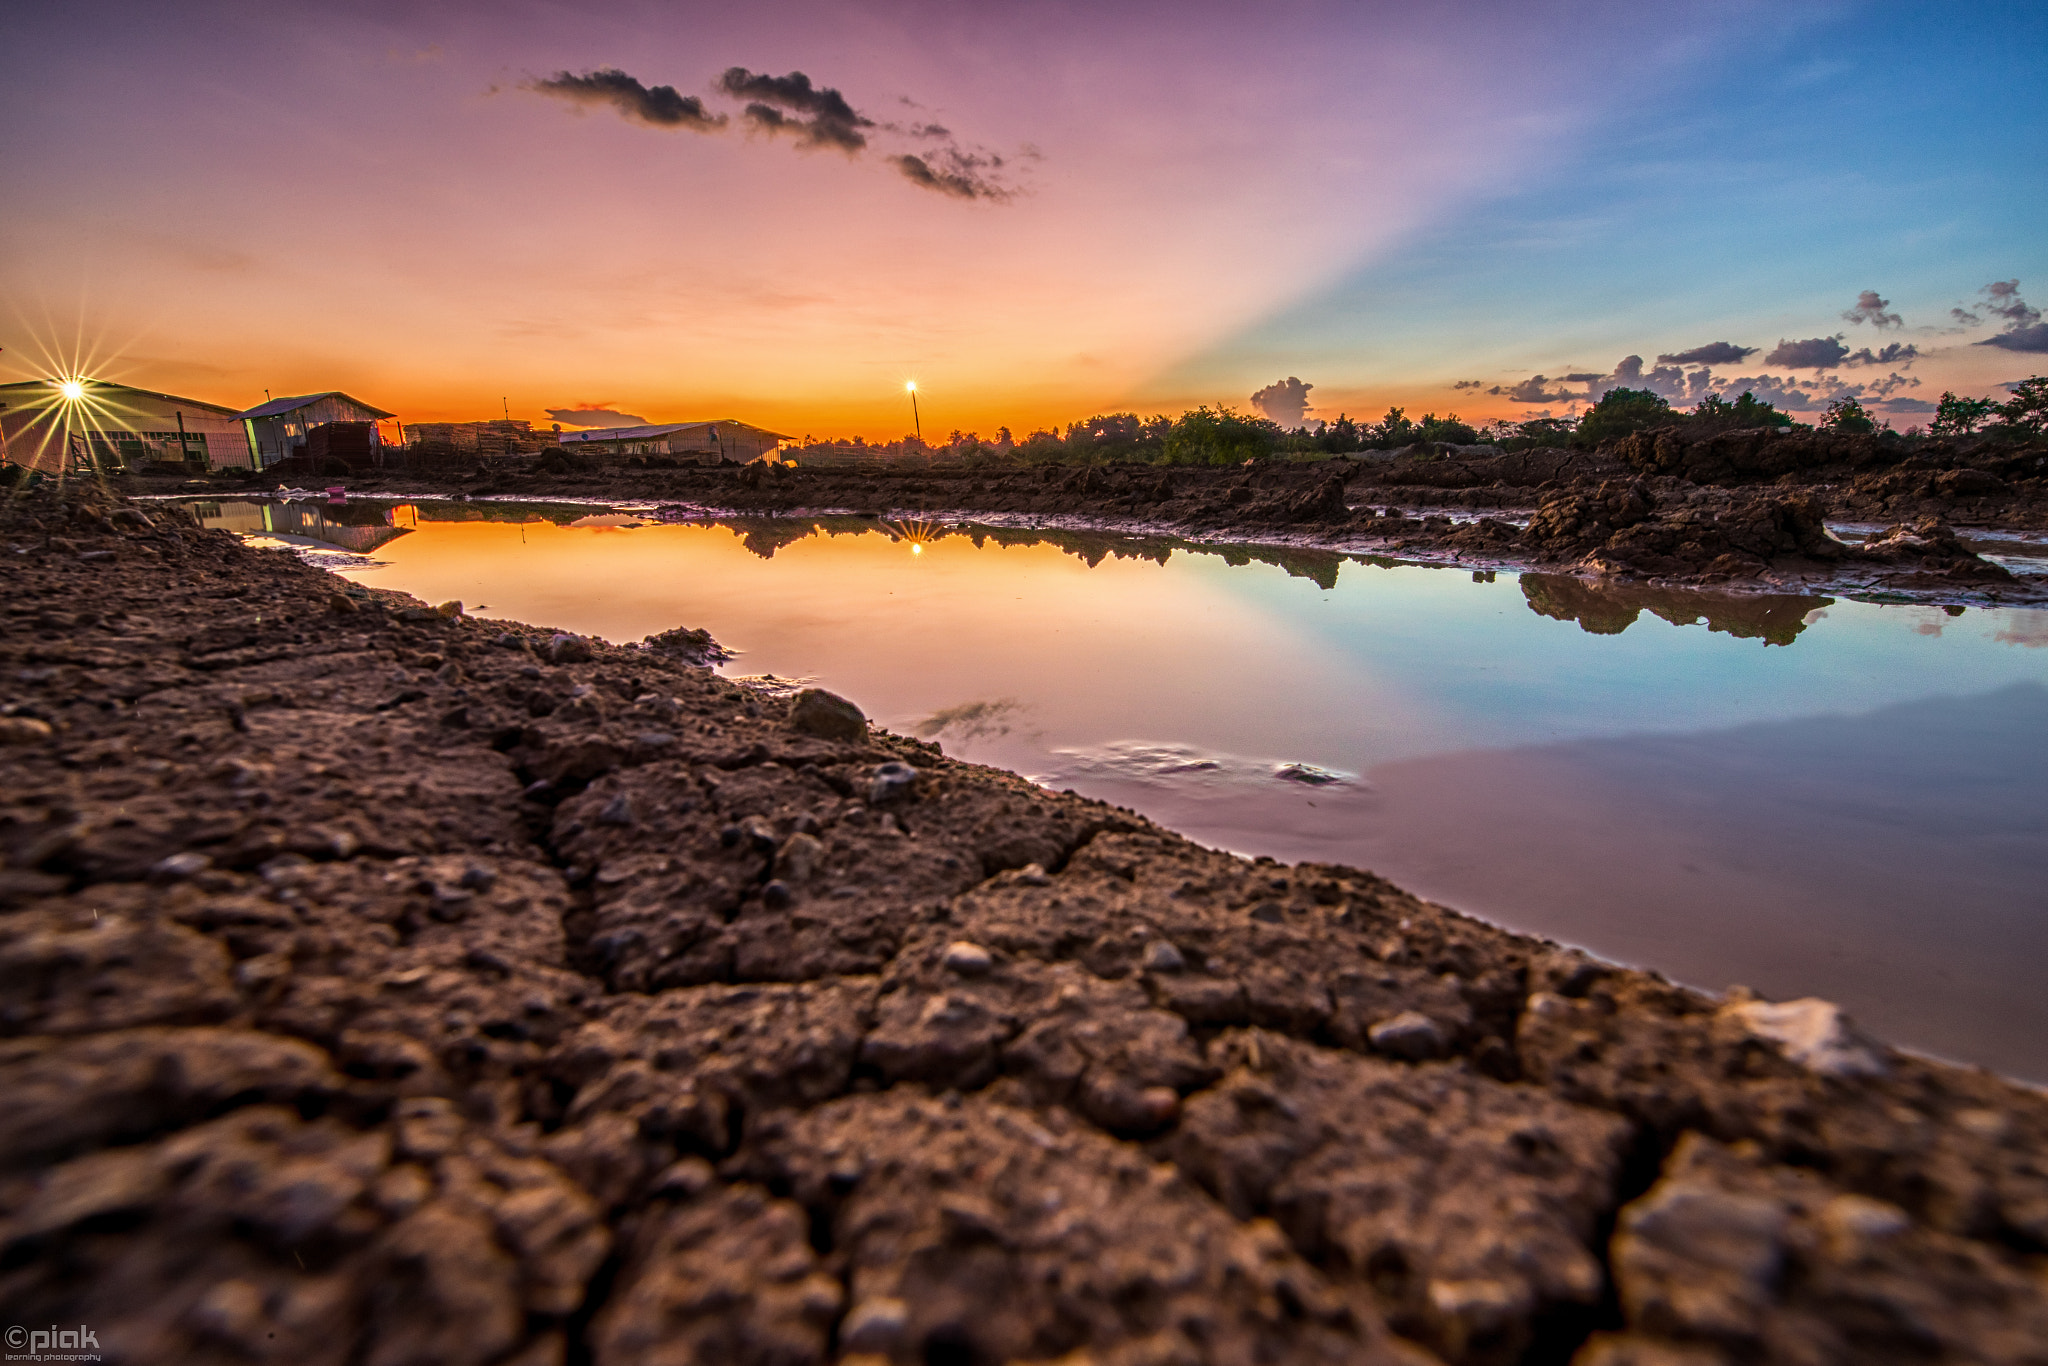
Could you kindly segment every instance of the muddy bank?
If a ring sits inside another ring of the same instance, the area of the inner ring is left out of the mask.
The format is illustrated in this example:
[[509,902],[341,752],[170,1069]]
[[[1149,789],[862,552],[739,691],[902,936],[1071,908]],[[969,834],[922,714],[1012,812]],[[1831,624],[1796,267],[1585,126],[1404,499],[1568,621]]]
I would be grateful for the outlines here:
[[[1956,529],[2048,530],[2048,455],[2036,447],[1927,445],[1908,451],[1873,439],[1738,431],[1705,437],[1673,432],[1639,434],[1594,453],[1546,449],[1491,456],[1469,448],[1227,468],[1133,465],[819,469],[766,466],[652,469],[554,456],[432,476],[385,474],[345,482],[360,491],[507,498],[573,497],[660,501],[743,515],[837,510],[872,516],[984,516],[999,522],[1048,518],[1212,540],[1261,540],[1624,580],[1782,590],[1881,592],[1956,601],[2048,600],[2048,586],[2039,575],[2015,575],[1958,539]],[[1852,546],[1827,533],[1826,520],[1868,523],[1880,530]],[[184,489],[262,487],[272,482],[250,473],[177,486]]]
[[8,556],[0,910],[0,1235],[6,1300],[19,1322],[89,1324],[109,1360],[356,1362],[1448,1362],[2038,1361],[2048,1334],[2048,1099],[1994,1077],[1892,1053],[1821,1003],[1708,998],[1453,914],[1353,868],[1248,862],[1200,848],[1127,812],[952,760],[824,700],[767,701],[694,666],[710,642],[682,634],[637,649],[443,613],[196,530],[173,511],[39,490],[0,511],[0,552]]

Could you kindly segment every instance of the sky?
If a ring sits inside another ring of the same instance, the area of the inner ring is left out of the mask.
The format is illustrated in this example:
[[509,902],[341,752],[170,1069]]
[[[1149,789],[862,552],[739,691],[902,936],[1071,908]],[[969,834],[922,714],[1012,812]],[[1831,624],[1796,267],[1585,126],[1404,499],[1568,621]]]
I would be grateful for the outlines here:
[[1317,419],[1455,411],[1472,421],[1568,413],[1613,384],[1657,388],[1680,404],[1745,387],[1811,417],[1832,397],[1856,396],[1901,428],[1921,423],[1943,390],[1990,396],[2048,366],[2048,5],[1723,0],[1714,4],[1534,3],[816,3],[111,3],[8,7],[10,77],[0,88],[8,208],[0,217],[0,370],[8,380],[69,370],[224,404],[337,388],[417,422],[511,415],[544,424],[737,418],[790,434],[895,439],[912,426],[904,384],[914,379],[927,438],[1222,403]]

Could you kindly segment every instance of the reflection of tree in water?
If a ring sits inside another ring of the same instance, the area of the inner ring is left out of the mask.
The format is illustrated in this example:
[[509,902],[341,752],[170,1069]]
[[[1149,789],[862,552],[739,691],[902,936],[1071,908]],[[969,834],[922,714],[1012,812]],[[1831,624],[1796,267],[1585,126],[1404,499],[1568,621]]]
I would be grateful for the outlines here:
[[1225,562],[1236,568],[1253,562],[1268,564],[1283,569],[1289,576],[1309,579],[1326,591],[1335,587],[1340,566],[1348,557],[1332,552],[1298,548],[1232,547],[1221,552]]
[[1834,602],[1830,597],[1790,594],[1738,595],[1625,583],[1597,584],[1570,576],[1523,573],[1519,581],[1531,611],[1561,621],[1576,621],[1588,634],[1617,635],[1635,623],[1643,610],[1677,626],[1697,624],[1703,620],[1710,631],[1787,646],[1805,629],[1809,614]]
[[816,523],[808,520],[786,519],[750,519],[725,523],[728,527],[741,533],[741,544],[762,559],[771,559],[776,551],[813,535],[818,528]]

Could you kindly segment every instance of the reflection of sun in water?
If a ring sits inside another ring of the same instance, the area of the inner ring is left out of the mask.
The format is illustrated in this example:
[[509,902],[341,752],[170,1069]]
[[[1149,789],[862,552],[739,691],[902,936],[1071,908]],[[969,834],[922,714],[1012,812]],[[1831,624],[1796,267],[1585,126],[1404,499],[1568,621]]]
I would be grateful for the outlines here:
[[907,542],[913,556],[921,555],[925,546],[935,542],[946,534],[944,528],[936,522],[925,519],[906,519],[908,520],[884,522],[893,539]]

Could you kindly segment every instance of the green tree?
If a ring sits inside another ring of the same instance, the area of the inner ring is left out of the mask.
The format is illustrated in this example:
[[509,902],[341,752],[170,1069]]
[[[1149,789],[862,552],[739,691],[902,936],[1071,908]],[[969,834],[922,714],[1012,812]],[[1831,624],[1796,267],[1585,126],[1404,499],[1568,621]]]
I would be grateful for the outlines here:
[[1959,396],[1951,391],[1945,391],[1940,398],[1930,430],[1934,436],[1957,436],[1970,434],[1991,417],[1999,412],[2000,406],[1992,399]]
[[1281,429],[1275,422],[1238,413],[1225,404],[1213,411],[1205,405],[1182,415],[1164,442],[1164,459],[1171,464],[1230,464],[1270,456],[1278,441]]
[[1415,440],[1415,426],[1405,415],[1404,409],[1391,406],[1383,419],[1365,430],[1367,449],[1392,449],[1410,444]]
[[1417,426],[1415,438],[1419,441],[1469,445],[1477,442],[1478,434],[1470,425],[1460,420],[1454,412],[1441,418],[1433,414],[1425,414]]
[[1577,424],[1575,419],[1567,417],[1562,418],[1550,417],[1532,419],[1519,423],[1516,429],[1520,437],[1541,446],[1560,447],[1569,443]]
[[2012,387],[2010,400],[1996,408],[2003,426],[2017,435],[2032,437],[2048,432],[2048,377],[2035,376]]
[[1830,402],[1819,425],[1821,429],[1844,435],[1869,434],[1877,431],[1877,423],[1853,396],[1846,396]]
[[1573,436],[1574,444],[1590,448],[1650,427],[1669,425],[1677,416],[1663,397],[1650,390],[1618,388],[1608,391],[1578,422]]
[[1693,410],[1692,419],[1694,423],[1722,430],[1768,427],[1784,428],[1792,425],[1793,419],[1770,404],[1757,401],[1751,391],[1745,391],[1733,404],[1716,394],[1710,394]]
[[1339,453],[1360,450],[1363,437],[1360,426],[1341,412],[1340,417],[1323,430],[1319,438],[1319,448],[1328,453]]

